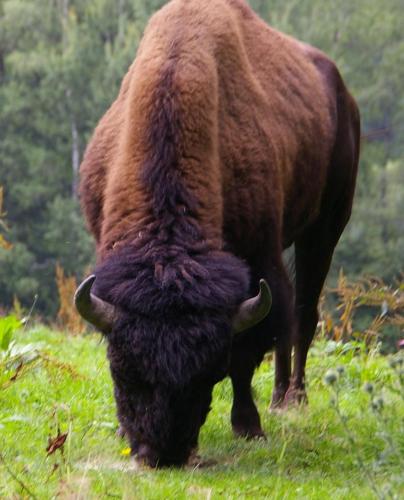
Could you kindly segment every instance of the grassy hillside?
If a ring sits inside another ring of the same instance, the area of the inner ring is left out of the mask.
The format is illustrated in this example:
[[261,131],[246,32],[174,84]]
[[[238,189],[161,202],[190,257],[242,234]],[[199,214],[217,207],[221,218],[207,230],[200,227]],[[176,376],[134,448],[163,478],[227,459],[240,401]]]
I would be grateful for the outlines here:
[[[117,424],[105,349],[98,336],[74,337],[40,328],[16,335],[18,344],[36,343],[40,356],[31,361],[30,369],[21,366],[15,380],[4,381],[0,393],[0,498],[34,497],[39,498],[176,498],[213,498],[307,498],[311,499],[398,498],[404,491],[400,476],[404,463],[404,406],[398,373],[403,367],[397,362],[391,367],[391,361],[374,351],[369,354],[361,343],[341,345],[320,340],[312,348],[308,365],[310,406],[280,414],[269,414],[267,410],[273,383],[273,368],[270,360],[264,363],[254,378],[254,387],[268,440],[249,442],[233,438],[229,421],[231,398],[230,382],[226,380],[216,387],[212,410],[200,436],[200,453],[204,459],[213,459],[217,463],[206,467],[153,471],[138,469],[125,452],[126,444],[116,437]],[[46,449],[50,443],[53,453],[48,455]]]

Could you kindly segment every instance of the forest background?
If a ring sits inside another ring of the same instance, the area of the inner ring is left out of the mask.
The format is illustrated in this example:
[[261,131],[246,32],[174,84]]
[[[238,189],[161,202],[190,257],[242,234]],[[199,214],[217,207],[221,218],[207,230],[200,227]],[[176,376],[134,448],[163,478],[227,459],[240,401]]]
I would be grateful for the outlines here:
[[[23,307],[29,308],[37,294],[36,311],[46,318],[54,318],[58,308],[55,273],[58,262],[66,272],[80,279],[93,262],[95,249],[81,217],[77,192],[79,166],[86,145],[96,124],[117,94],[122,78],[133,59],[145,25],[151,14],[166,2],[161,0],[0,0],[0,183],[4,190],[3,208],[8,228],[0,231],[11,245],[9,249],[0,249],[0,309],[11,308],[16,297]],[[251,0],[250,5],[271,25],[323,50],[335,60],[348,86],[360,105],[363,131],[360,170],[353,216],[336,252],[330,278],[334,282],[341,268],[351,280],[366,275],[376,275],[387,283],[394,283],[403,271],[404,241],[404,0]]]

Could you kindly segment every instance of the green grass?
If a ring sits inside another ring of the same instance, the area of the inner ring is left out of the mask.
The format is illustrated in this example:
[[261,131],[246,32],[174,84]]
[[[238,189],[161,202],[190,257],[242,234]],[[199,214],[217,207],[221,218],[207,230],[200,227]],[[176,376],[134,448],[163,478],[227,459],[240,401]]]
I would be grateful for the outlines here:
[[[32,369],[0,392],[0,498],[30,497],[28,490],[38,498],[174,498],[178,500],[186,498],[238,498],[359,499],[374,498],[371,479],[379,495],[400,497],[404,492],[402,483],[404,438],[403,433],[404,409],[400,395],[391,390],[398,380],[386,359],[375,352],[368,354],[360,344],[357,349],[344,349],[326,341],[317,342],[312,348],[308,365],[310,407],[297,409],[281,414],[270,414],[267,410],[273,383],[273,368],[270,362],[264,362],[254,378],[254,388],[265,431],[268,437],[267,441],[248,442],[233,438],[229,418],[232,394],[229,381],[225,380],[215,388],[213,408],[200,436],[200,453],[203,457],[216,460],[218,465],[197,469],[136,470],[131,459],[120,454],[127,445],[115,436],[117,424],[105,349],[98,336],[73,337],[41,328],[17,334],[17,341],[23,343],[40,342],[47,359],[36,363]],[[343,366],[345,370],[338,383],[341,412],[348,417],[349,435],[330,401],[334,390],[323,383],[324,375],[329,368]],[[369,396],[362,388],[366,381],[374,382],[376,394],[383,394],[384,408],[380,415],[370,409]],[[48,457],[46,451],[49,436],[55,437],[59,426],[61,433],[69,433],[61,455],[60,449]]]

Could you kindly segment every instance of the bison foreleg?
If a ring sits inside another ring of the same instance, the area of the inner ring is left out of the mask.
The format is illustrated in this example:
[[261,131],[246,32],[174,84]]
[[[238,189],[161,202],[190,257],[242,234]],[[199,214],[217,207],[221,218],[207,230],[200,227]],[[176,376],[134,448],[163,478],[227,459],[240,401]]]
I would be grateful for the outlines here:
[[232,360],[230,373],[233,387],[234,399],[231,414],[231,419],[233,431],[236,436],[249,439],[258,438],[264,438],[265,436],[261,426],[260,417],[252,397],[251,386],[251,381],[257,362],[249,351],[248,346],[248,332],[245,337],[241,339],[233,346]]

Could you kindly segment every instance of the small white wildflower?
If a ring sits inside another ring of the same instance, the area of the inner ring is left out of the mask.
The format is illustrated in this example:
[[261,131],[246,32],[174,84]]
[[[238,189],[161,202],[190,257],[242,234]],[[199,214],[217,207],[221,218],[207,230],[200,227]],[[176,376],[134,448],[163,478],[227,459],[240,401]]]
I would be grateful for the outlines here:
[[333,385],[337,382],[338,378],[338,372],[332,369],[331,369],[327,371],[324,377],[324,380],[325,384],[329,385]]
[[374,391],[374,385],[370,382],[366,382],[363,387],[364,391],[370,394],[372,394]]

